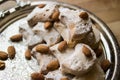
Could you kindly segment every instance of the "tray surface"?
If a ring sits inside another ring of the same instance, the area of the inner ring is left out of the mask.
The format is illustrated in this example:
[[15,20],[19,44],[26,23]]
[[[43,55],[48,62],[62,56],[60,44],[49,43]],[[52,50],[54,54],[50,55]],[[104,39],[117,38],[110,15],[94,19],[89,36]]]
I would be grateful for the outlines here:
[[[25,45],[25,41],[18,43],[20,44],[10,42],[9,39],[10,36],[15,34],[18,33],[19,24],[23,22],[24,21],[26,16],[34,9],[35,5],[39,4],[40,3],[52,3],[49,1],[41,1],[37,2],[33,2],[30,4],[26,6],[19,7],[13,8],[8,11],[4,13],[4,16],[0,17],[0,50],[5,51],[9,45],[14,45],[16,49],[17,54],[16,55],[15,59],[11,60],[9,58],[6,62],[5,60],[6,66],[5,70],[1,71],[0,72],[0,80],[16,80],[14,79],[21,80],[30,80],[30,75],[32,72],[39,71],[39,66],[34,58],[32,60],[28,61],[24,58],[24,51],[26,50],[27,46]],[[101,43],[103,47],[104,51],[105,58],[109,60],[113,63],[112,64],[111,68],[107,71],[106,76],[106,80],[118,80],[120,69],[119,71],[120,65],[117,63],[119,63],[120,55],[119,56],[120,51],[117,40],[116,39],[113,34],[104,22],[100,20],[100,19],[90,12],[86,10],[89,14],[93,22],[97,27],[101,33],[100,32],[101,39]],[[58,2],[54,2],[54,3],[73,9],[84,9],[79,7],[67,4]]]

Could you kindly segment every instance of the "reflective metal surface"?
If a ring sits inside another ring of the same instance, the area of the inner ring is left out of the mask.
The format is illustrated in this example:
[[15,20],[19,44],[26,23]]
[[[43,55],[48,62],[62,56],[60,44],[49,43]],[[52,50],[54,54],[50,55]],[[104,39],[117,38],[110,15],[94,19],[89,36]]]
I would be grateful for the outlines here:
[[[39,4],[40,3],[52,3],[49,1],[41,1],[37,2],[32,2],[31,4],[27,4],[27,5],[21,7],[19,6],[15,8],[13,8],[5,12],[1,15],[0,20],[0,50],[6,50],[7,46],[10,45],[15,45],[18,51],[19,51],[17,57],[16,56],[16,61],[18,57],[23,57],[21,58],[17,60],[20,60],[18,63],[14,63],[14,61],[12,61],[10,62],[12,63],[7,62],[11,60],[9,60],[5,62],[10,65],[5,65],[8,66],[13,65],[10,63],[17,64],[15,65],[19,66],[17,65],[22,66],[20,69],[22,68],[21,73],[22,74],[16,74],[19,75],[23,75],[23,76],[25,70],[26,72],[26,69],[25,67],[28,67],[29,65],[30,69],[28,71],[29,73],[25,75],[25,76],[29,76],[24,79],[19,79],[15,78],[18,80],[28,80],[31,72],[35,70],[36,71],[39,69],[37,68],[35,69],[36,65],[38,68],[37,63],[32,64],[34,63],[32,63],[33,61],[37,62],[34,60],[31,62],[23,60],[25,59],[22,58],[24,58],[23,55],[19,55],[22,49],[24,49],[27,47],[25,46],[24,42],[19,45],[15,43],[16,44],[10,43],[10,42],[8,37],[13,34],[16,33],[18,33],[19,22],[20,23],[24,20],[24,16],[25,17],[34,9],[35,5]],[[106,80],[119,80],[120,66],[120,48],[117,41],[115,37],[111,31],[106,24],[92,13],[87,10],[86,10],[89,14],[93,22],[97,27],[100,30],[101,34],[101,42],[103,46],[105,54],[105,58],[109,59],[112,63],[112,65],[108,71],[107,70],[106,76]],[[54,3],[73,9],[83,9],[83,8],[75,6],[68,4],[58,2],[54,2]],[[6,80],[11,80],[9,79],[3,79]],[[19,65],[22,63],[24,65]],[[24,45],[23,47],[20,46]],[[24,52],[23,50],[22,52]],[[13,76],[15,76],[14,74]],[[25,69],[23,69],[24,68],[25,68]],[[17,72],[17,69],[16,70]]]

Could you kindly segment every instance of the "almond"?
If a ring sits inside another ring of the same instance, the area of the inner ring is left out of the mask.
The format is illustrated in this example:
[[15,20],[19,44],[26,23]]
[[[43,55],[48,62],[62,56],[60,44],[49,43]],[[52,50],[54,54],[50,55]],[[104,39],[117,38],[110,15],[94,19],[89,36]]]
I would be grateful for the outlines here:
[[95,50],[96,56],[99,57],[102,55],[103,51],[103,49],[101,48],[99,48]]
[[47,68],[48,71],[52,71],[58,69],[60,65],[58,60],[56,59],[54,60],[52,60],[52,61],[48,63]]
[[14,59],[16,52],[14,46],[9,46],[7,50],[8,52],[9,57],[10,59]]
[[59,80],[70,80],[66,77],[64,77]]
[[6,69],[5,68],[5,62],[1,61],[0,62],[0,70]]
[[28,21],[28,25],[32,28],[36,25],[38,21],[37,20],[35,16],[31,19],[29,20]]
[[10,39],[12,42],[17,42],[22,41],[22,35],[21,34],[18,34],[11,36]]
[[31,50],[29,49],[28,48],[25,52],[25,58],[28,60],[32,59],[31,58]]
[[44,80],[44,75],[40,73],[34,72],[36,73],[32,73],[31,76],[31,80]]
[[80,18],[84,19],[82,20],[87,20],[89,16],[88,16],[87,12],[81,12],[79,16],[80,16]]
[[46,75],[47,75],[49,71],[46,69],[45,70],[41,70],[41,72],[39,73]]
[[44,54],[49,53],[49,51],[50,51],[48,46],[41,44],[40,44],[36,46],[36,51],[42,53],[46,53]]
[[64,52],[62,51],[66,50],[67,46],[67,42],[65,41],[64,41],[60,42],[60,44],[58,45],[58,49],[60,52]]
[[86,57],[92,57],[91,51],[89,50],[90,49],[85,46],[83,46],[82,49],[82,51]]
[[0,51],[0,60],[7,60],[8,58],[8,54],[6,52],[2,51]]
[[41,8],[45,7],[46,4],[39,4],[38,7]]
[[101,67],[104,71],[105,72],[110,68],[111,64],[109,60],[103,60],[101,63]]
[[49,29],[53,26],[52,22],[48,22],[50,21],[46,22],[45,21],[44,27],[45,29]]
[[58,21],[59,19],[60,12],[59,11],[55,11],[52,15],[51,17],[54,21]]
[[52,78],[46,78],[46,80],[55,80]]

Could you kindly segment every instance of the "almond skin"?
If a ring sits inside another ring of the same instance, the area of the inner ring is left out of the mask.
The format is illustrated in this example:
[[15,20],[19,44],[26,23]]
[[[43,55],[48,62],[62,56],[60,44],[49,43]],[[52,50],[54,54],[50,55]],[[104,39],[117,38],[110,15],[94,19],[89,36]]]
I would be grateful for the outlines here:
[[46,4],[39,4],[38,7],[41,8],[45,7]]
[[101,48],[99,48],[95,50],[96,56],[99,57],[102,55],[103,51],[103,49]]
[[15,48],[13,47],[15,46],[9,46],[7,50],[8,52],[9,57],[10,59],[14,59],[16,52]]
[[47,75],[49,71],[47,69],[45,70],[41,70],[41,72],[40,73],[44,75]]
[[25,52],[25,57],[27,60],[31,60],[31,50],[29,49],[28,48]]
[[59,80],[70,80],[66,77],[64,77]]
[[5,62],[1,61],[0,62],[0,70],[4,70],[5,68]]
[[101,63],[101,67],[104,71],[105,72],[110,68],[111,64],[109,60],[103,60]]
[[31,80],[44,80],[44,75],[40,73],[34,72],[36,73],[32,73],[31,76]]
[[55,80],[52,78],[46,78],[46,80]]
[[89,16],[88,16],[87,12],[81,12],[79,16],[81,18],[84,20],[87,20]]
[[52,71],[58,69],[60,65],[58,60],[56,59],[54,60],[52,60],[52,61],[48,63],[47,68],[48,71]]
[[48,21],[49,22],[45,22],[44,27],[46,29],[50,29],[53,25],[53,23]]
[[2,51],[0,51],[0,60],[7,60],[8,58],[8,54],[6,52]]
[[83,46],[82,51],[86,57],[92,57],[91,51],[85,46]]
[[65,51],[67,47],[67,42],[65,41],[64,41],[60,42],[60,44],[58,46],[58,50],[61,52]]
[[51,17],[53,21],[58,21],[59,19],[60,12],[59,11],[55,11],[52,15]]
[[41,44],[40,44],[36,46],[36,51],[41,53],[45,53],[46,54],[50,52],[48,51],[50,51],[48,46]]
[[32,19],[28,20],[28,23],[31,28],[33,28],[37,23],[37,19],[36,21],[35,15]]
[[17,42],[22,41],[22,34],[17,34],[12,36],[11,35],[10,40],[13,42]]

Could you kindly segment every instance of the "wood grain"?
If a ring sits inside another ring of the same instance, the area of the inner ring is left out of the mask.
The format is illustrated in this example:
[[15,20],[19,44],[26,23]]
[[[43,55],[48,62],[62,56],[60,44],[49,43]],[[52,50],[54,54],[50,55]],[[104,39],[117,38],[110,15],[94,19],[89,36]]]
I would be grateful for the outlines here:
[[[73,4],[79,6],[80,6],[87,9],[88,10],[92,12],[100,18],[108,25],[115,35],[120,45],[120,32],[119,34],[120,26],[119,28],[120,22],[120,0],[51,0],[53,1],[57,1]],[[7,6],[13,5],[11,6],[15,5],[12,1],[10,4],[6,6],[0,5],[0,10],[6,9],[9,7]],[[33,1],[43,1],[41,0],[30,0]],[[21,0],[24,1],[29,1],[27,0]]]

